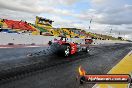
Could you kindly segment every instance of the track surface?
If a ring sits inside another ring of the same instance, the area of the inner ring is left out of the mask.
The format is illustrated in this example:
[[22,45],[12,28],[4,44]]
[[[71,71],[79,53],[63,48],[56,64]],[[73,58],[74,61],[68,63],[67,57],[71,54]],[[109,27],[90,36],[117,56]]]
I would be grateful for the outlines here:
[[18,48],[0,48],[0,61],[4,61],[18,59],[25,58],[28,53],[33,53],[44,50],[45,49],[47,48],[45,47],[35,47],[31,48],[33,47],[29,48],[27,47],[23,48],[19,47],[21,48],[16,47]]
[[[40,56],[35,55],[30,57],[24,57],[20,59],[13,59],[7,58],[6,60],[2,60],[1,58],[0,65],[0,78],[1,80],[4,76],[8,78],[7,75],[8,75],[10,79],[8,81],[2,82],[1,81],[0,88],[93,88],[91,87],[95,84],[91,84],[79,85],[79,84],[76,79],[76,77],[78,74],[78,68],[80,65],[86,70],[88,74],[104,74],[106,73],[120,61],[132,48],[132,44],[113,44],[115,45],[97,46],[92,48],[91,55],[87,54],[88,53],[81,52],[67,58],[59,57],[51,53],[50,49],[46,49],[45,51],[40,52]],[[15,75],[19,75],[15,79]],[[8,49],[7,51],[13,51]],[[14,77],[10,78],[10,76],[12,76]],[[27,71],[28,73],[28,74],[26,73]],[[20,77],[19,74],[20,74],[21,74]],[[22,49],[17,49],[20,50]],[[13,53],[16,51],[12,52]]]

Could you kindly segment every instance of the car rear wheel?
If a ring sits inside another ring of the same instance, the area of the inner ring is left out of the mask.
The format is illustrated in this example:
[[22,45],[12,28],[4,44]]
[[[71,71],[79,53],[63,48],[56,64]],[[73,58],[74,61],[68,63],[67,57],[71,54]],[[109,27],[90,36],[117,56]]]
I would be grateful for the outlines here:
[[64,56],[66,57],[70,55],[70,46],[67,45],[63,45],[64,49],[63,52],[63,56]]

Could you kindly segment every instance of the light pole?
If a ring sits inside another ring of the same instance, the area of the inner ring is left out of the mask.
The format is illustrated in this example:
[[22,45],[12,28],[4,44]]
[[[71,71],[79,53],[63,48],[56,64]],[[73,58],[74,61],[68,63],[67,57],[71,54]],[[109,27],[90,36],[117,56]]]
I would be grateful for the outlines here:
[[91,28],[92,20],[93,20],[91,17],[89,24],[89,31]]

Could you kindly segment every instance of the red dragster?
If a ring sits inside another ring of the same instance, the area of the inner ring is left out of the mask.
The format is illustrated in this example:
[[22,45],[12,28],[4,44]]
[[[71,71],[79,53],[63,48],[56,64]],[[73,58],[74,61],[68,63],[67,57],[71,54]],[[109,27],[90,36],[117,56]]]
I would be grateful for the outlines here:
[[[51,48],[52,49],[54,49],[51,51],[55,51],[55,53],[60,55],[67,56],[74,54],[77,52],[82,51],[89,52],[89,44],[90,44],[94,41],[91,39],[81,39],[77,38],[73,39],[72,38],[68,39],[70,38],[61,37],[61,39],[60,40],[54,39],[54,42],[49,41],[51,42],[49,43]],[[73,40],[80,41],[78,42],[74,42]]]

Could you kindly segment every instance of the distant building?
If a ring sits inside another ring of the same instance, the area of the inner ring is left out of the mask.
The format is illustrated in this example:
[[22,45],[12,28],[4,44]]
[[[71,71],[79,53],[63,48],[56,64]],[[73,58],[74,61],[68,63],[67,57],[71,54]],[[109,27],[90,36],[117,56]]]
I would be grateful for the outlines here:
[[73,28],[60,28],[62,29],[66,29],[73,32],[78,33],[82,30],[81,29]]
[[44,28],[50,27],[51,29],[52,25],[52,22],[55,22],[49,19],[44,18],[36,16],[35,26],[36,25],[40,27],[46,27]]

